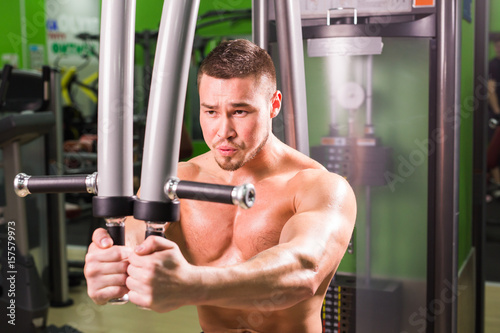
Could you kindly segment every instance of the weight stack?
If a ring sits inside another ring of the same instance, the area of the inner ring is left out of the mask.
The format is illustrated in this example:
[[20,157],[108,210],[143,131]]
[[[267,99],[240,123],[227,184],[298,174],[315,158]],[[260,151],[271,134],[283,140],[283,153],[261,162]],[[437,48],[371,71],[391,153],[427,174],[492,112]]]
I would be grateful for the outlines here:
[[329,286],[323,303],[322,312],[323,333],[347,333],[356,332],[355,327],[356,329],[356,297],[355,280],[354,278],[341,275],[336,275]]
[[325,296],[321,315],[323,326],[323,333],[362,333],[366,332],[377,333],[400,332],[400,326],[402,303],[402,287],[400,282],[380,279],[372,279],[368,285],[364,280],[359,279],[357,284],[357,277],[340,274],[336,274],[329,287]]
[[329,171],[340,175],[346,178],[352,185],[371,186],[383,186],[387,184],[386,172],[391,168],[392,149],[381,145],[379,139],[374,137],[353,138],[345,137],[324,137],[321,141],[321,145],[310,147],[310,153],[311,157],[323,165]]

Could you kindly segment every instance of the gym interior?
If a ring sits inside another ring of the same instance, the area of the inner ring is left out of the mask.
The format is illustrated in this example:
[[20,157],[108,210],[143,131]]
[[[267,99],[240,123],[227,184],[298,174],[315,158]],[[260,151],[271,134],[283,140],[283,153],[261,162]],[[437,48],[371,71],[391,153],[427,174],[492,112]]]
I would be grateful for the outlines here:
[[[179,160],[187,160],[209,150],[202,137],[199,121],[199,103],[196,76],[200,62],[220,41],[241,38],[251,40],[269,52],[279,72],[278,87],[285,95],[282,116],[273,123],[273,130],[283,141],[346,178],[355,190],[358,208],[356,226],[348,248],[328,290],[322,309],[323,332],[468,332],[500,333],[500,188],[487,164],[491,139],[499,123],[489,115],[489,61],[496,57],[494,42],[500,35],[500,2],[491,0],[270,0],[186,0],[181,2],[199,5],[194,22],[194,38],[187,43],[191,54],[181,54],[189,63],[179,138]],[[106,0],[14,0],[1,2],[0,83],[0,332],[201,332],[194,305],[163,314],[141,309],[132,304],[98,306],[88,296],[83,271],[85,255],[94,230],[107,224],[93,212],[94,193],[89,193],[98,167],[98,132],[100,66],[104,61],[103,32],[101,28]],[[133,160],[131,185],[136,192],[140,185],[155,55],[162,51],[176,54],[176,48],[160,48],[162,14],[169,0],[134,1],[133,52]],[[51,193],[33,193],[22,198],[14,192],[13,181],[21,173],[34,176],[67,177],[85,185],[74,192],[54,183]],[[9,315],[13,297],[17,307],[14,326]]]

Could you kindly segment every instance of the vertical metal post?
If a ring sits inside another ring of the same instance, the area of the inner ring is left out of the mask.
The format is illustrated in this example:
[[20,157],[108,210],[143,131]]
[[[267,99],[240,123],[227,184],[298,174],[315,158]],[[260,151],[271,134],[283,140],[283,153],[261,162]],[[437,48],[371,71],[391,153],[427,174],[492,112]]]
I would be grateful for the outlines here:
[[275,0],[275,4],[277,31],[277,36],[279,51],[281,82],[283,93],[283,102],[285,129],[285,142],[292,147],[309,156],[307,108],[303,46],[302,29],[300,11],[300,5],[298,1],[290,0]]
[[[458,217],[458,184],[459,128],[459,120],[460,110],[458,101],[460,85],[459,59],[460,49],[460,34],[459,1],[455,0],[449,1],[437,1],[438,20],[437,39],[437,62],[438,66],[437,75],[437,88],[439,93],[437,97],[437,129],[439,133],[436,145],[436,182],[435,205],[436,227],[434,231],[435,237],[435,274],[433,299],[428,299],[428,309],[434,321],[434,332],[445,333],[456,332],[457,310],[457,302],[442,300],[443,296],[456,295],[458,272],[457,261]],[[433,321],[429,321],[431,326]]]
[[199,5],[199,0],[180,0],[176,1],[165,1],[162,14],[154,65],[148,109],[141,179],[141,201],[162,202],[167,201],[163,188],[168,178],[177,176],[177,167],[180,145],[180,141],[189,67]]
[[486,209],[485,205],[486,187],[486,158],[487,136],[488,93],[487,89],[488,67],[489,25],[489,16],[490,0],[477,0],[475,3],[475,13],[474,22],[475,26],[474,69],[474,102],[475,107],[474,112],[473,179],[473,245],[475,249],[476,257],[476,263],[475,326],[475,333],[484,333],[485,287],[484,262],[484,251],[486,240],[485,234],[486,230]]
[[366,108],[366,118],[365,131],[365,135],[373,134],[373,103],[372,99],[373,89],[373,55],[368,55],[366,61],[367,59],[366,68],[366,103],[365,101]]
[[98,196],[103,197],[120,197],[133,196],[133,73],[134,46],[135,28],[135,0],[125,0],[121,1],[102,1],[100,49],[98,119]]
[[[27,258],[29,255],[28,230],[25,201],[23,198],[19,197],[11,190],[6,190],[6,207],[4,216],[6,221],[14,221],[16,229],[15,232],[16,246],[20,254],[23,258]],[[15,141],[2,147],[3,151],[4,179],[10,180],[14,179],[16,175],[21,169],[20,142],[19,141]]]
[[268,49],[268,15],[267,0],[252,0],[252,37],[253,43],[266,50]]
[[[55,193],[53,194],[47,194],[48,218],[48,240],[49,248],[51,304],[55,306],[61,306],[73,304],[69,296],[69,285],[67,256],[66,227],[66,219],[64,207],[64,193]],[[61,101],[60,72],[51,69],[50,88],[50,104],[48,109],[55,113],[55,131],[51,132],[47,135],[46,141],[48,155],[47,158],[47,174],[58,175],[63,175],[63,160],[62,156],[63,148],[63,119]]]

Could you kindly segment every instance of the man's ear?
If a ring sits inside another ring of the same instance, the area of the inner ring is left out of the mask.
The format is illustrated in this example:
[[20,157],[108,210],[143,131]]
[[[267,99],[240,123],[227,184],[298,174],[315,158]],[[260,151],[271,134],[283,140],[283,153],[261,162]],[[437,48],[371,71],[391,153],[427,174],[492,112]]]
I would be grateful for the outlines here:
[[280,91],[278,89],[273,95],[271,99],[271,118],[275,118],[279,113],[281,108],[282,95]]

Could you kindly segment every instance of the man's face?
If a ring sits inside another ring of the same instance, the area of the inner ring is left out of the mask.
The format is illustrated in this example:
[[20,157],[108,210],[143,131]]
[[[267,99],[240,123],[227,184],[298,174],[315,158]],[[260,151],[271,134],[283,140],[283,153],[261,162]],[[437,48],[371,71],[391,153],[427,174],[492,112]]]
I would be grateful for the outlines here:
[[219,166],[225,170],[234,171],[255,157],[265,145],[271,132],[271,120],[279,111],[281,94],[277,91],[271,99],[265,85],[259,84],[254,77],[223,79],[218,79],[203,74],[199,84],[200,104],[200,122],[204,138],[207,144],[211,149]]

